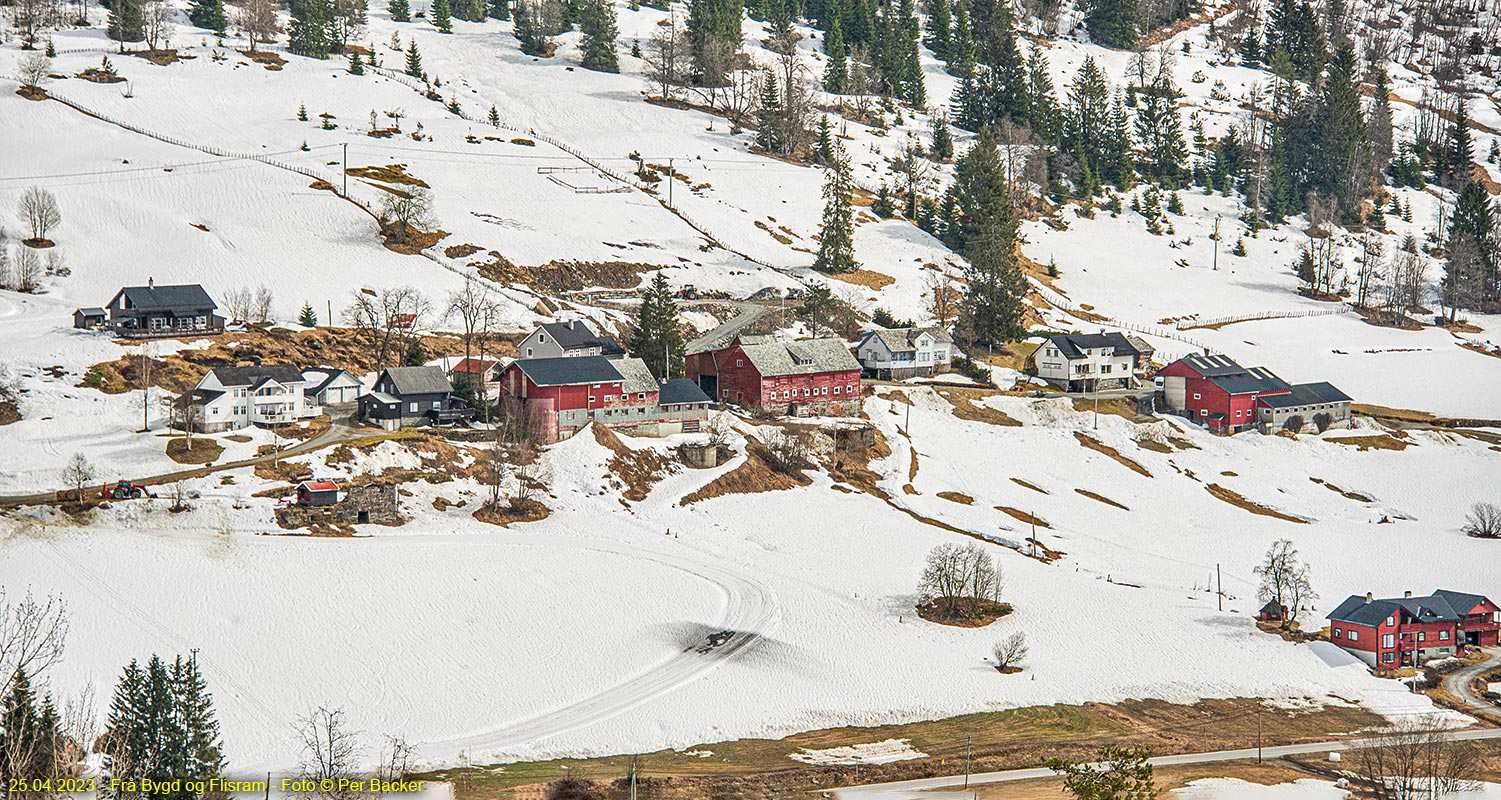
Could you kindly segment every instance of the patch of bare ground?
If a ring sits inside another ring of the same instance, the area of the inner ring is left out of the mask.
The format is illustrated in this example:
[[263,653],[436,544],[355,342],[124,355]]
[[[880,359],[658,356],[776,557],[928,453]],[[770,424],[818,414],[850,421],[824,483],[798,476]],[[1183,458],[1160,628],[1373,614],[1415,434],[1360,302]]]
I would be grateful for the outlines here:
[[18,403],[11,397],[0,398],[0,426],[8,425],[20,421],[22,417],[19,411]]
[[[106,71],[96,67],[91,67],[77,73],[75,77],[94,83],[109,84],[124,82],[126,78],[112,72]],[[29,99],[45,99],[45,92],[41,92],[41,97],[33,97]]]
[[904,390],[896,389],[881,394],[882,397],[890,401],[910,405],[914,405],[908,394]]
[[1361,493],[1345,490],[1338,486],[1319,478],[1310,476],[1311,481],[1354,501],[1366,503],[1374,502],[1373,498]]
[[1047,529],[1051,529],[1051,525],[1045,520],[1029,512],[1025,512],[1011,507],[1000,505],[996,505],[995,509],[1004,513],[1025,524],[1032,525]]
[[878,486],[882,476],[869,468],[871,460],[889,457],[892,451],[886,439],[879,429],[871,428],[875,438],[872,444],[866,445],[859,439],[848,440],[836,448],[835,455],[831,457],[829,468],[830,475],[836,480],[844,481],[853,487],[868,494],[883,496]]
[[285,58],[275,52],[263,50],[240,50],[239,53],[254,62],[263,65],[267,70],[278,71],[282,69],[286,62]]
[[1038,486],[1016,477],[1013,477],[1009,480],[1023,487],[1042,494],[1049,494],[1049,492]]
[[838,280],[876,290],[880,290],[895,283],[895,278],[883,273],[862,269],[858,269],[852,272],[842,273],[829,273],[828,276]]
[[1328,438],[1324,441],[1343,445],[1356,447],[1360,451],[1373,450],[1371,449],[1401,451],[1413,445],[1409,442],[1384,434]]
[[1084,447],[1103,454],[1143,476],[1152,477],[1151,473],[1139,463],[1123,455],[1118,451],[1095,438],[1076,430],[1073,435]]
[[1077,488],[1073,491],[1083,496],[1104,504],[1114,507],[1121,510],[1130,511],[1128,507],[1120,503],[1102,495],[1085,489]]
[[461,259],[480,251],[483,249],[475,244],[466,243],[462,244],[449,246],[444,249],[445,256],[452,259]]
[[606,465],[610,473],[614,488],[622,491],[622,496],[627,500],[638,502],[646,498],[652,486],[668,475],[681,471],[681,463],[671,455],[650,449],[636,450],[625,445],[615,433],[603,425],[595,424],[590,427],[597,442],[614,453]]
[[201,437],[190,439],[179,437],[168,440],[166,447],[166,455],[175,462],[181,464],[199,465],[208,464],[218,459],[223,452],[224,448],[212,439]]
[[467,505],[467,501],[462,500],[456,501],[451,501],[444,497],[438,495],[432,502],[432,507],[439,512],[445,511],[449,508],[462,508]]
[[682,498],[678,505],[685,506],[710,498],[734,494],[752,494],[784,490],[808,485],[813,481],[800,471],[790,474],[776,468],[765,445],[753,436],[746,436],[746,459],[742,464],[720,476],[708,484]]
[[1010,604],[987,600],[974,601],[964,598],[935,598],[934,601],[916,606],[918,616],[929,622],[956,627],[973,628],[984,627],[1011,613],[1013,609]]
[[1356,403],[1351,405],[1351,414],[1356,415],[1418,423],[1431,422],[1436,418],[1429,412],[1410,409],[1401,409],[1369,404]]
[[781,244],[786,245],[792,244],[793,240],[789,237],[773,229],[765,223],[759,220],[755,220],[754,225],[765,232]]
[[1254,514],[1269,517],[1300,524],[1307,524],[1307,520],[1278,511],[1250,500],[1232,490],[1214,483],[1205,485],[1206,490],[1216,498]]
[[936,495],[943,499],[959,504],[968,506],[974,504],[974,498],[968,495],[959,492],[949,491],[940,491]]
[[1501,359],[1501,349],[1486,347],[1467,341],[1458,342],[1460,347],[1489,357]]
[[1075,410],[1081,412],[1107,414],[1117,416],[1129,420],[1136,420],[1139,416],[1134,398],[1115,398],[1101,399],[1097,404],[1095,400],[1080,398],[1072,398],[1072,403]]
[[421,231],[398,221],[382,224],[380,234],[386,249],[405,255],[416,255],[433,246],[450,234],[445,230]]
[[287,460],[264,461],[253,466],[253,473],[263,480],[290,483],[309,473],[310,467],[306,462]]
[[407,173],[405,164],[396,163],[379,166],[358,166],[346,168],[345,173],[351,176],[377,181],[381,183],[429,188],[429,184],[422,180]]
[[48,96],[44,88],[38,87],[26,87],[24,86],[17,89],[15,93],[25,99],[36,101],[46,100]]
[[491,250],[492,262],[478,265],[477,269],[486,277],[501,283],[523,283],[536,289],[553,294],[593,287],[626,289],[637,287],[643,273],[654,271],[660,267],[650,264],[619,261],[592,262],[555,260],[536,266],[519,266]]
[[539,521],[548,518],[551,509],[535,499],[528,498],[514,501],[504,501],[497,505],[482,504],[472,513],[475,519],[486,523],[506,527],[515,524]]
[[948,401],[953,408],[952,413],[958,418],[969,421],[974,421],[1006,427],[1021,427],[1022,423],[998,409],[978,404],[974,401],[998,394],[994,390],[945,388],[937,393]]

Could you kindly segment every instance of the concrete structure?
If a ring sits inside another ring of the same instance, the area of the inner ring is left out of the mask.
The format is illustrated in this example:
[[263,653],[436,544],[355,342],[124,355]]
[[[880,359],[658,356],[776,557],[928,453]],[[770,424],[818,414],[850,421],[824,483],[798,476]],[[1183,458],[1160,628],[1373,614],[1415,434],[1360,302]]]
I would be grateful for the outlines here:
[[333,504],[321,505],[300,505],[277,509],[276,514],[278,523],[284,528],[299,528],[319,524],[335,525],[374,524],[400,524],[402,520],[399,512],[397,487],[393,485],[368,483],[349,487]]
[[659,383],[640,358],[611,359],[599,356],[520,359],[505,367],[499,384],[507,414],[522,415],[538,439],[548,442],[566,438],[592,422],[635,435],[659,436],[699,431],[708,414],[709,400],[690,379],[675,379]]
[[922,328],[878,329],[866,333],[856,347],[857,358],[866,373],[879,379],[894,380],[917,376],[927,376],[947,371],[953,358],[960,354],[948,332],[939,327]]
[[251,425],[268,426],[289,423],[321,414],[320,407],[304,393],[306,382],[301,371],[292,365],[258,365],[216,368],[203,377],[187,397],[185,411],[189,418],[176,420],[180,424],[191,424],[194,430],[211,433],[244,428]]
[[861,388],[860,365],[842,340],[829,338],[782,342],[737,338],[725,348],[690,354],[685,360],[688,376],[696,381],[705,394],[723,401],[795,415],[822,414],[852,416],[859,413]]
[[1095,391],[1133,387],[1137,385],[1136,373],[1141,366],[1141,353],[1124,334],[1116,332],[1103,332],[1096,334],[1077,334],[1054,336],[1043,343],[1033,355],[1036,375],[1050,384],[1071,392]]
[[1419,666],[1430,659],[1464,655],[1466,645],[1495,646],[1501,626],[1501,608],[1484,596],[1438,589],[1432,596],[1415,598],[1409,591],[1401,598],[1377,599],[1370,594],[1350,596],[1327,617],[1331,622],[1330,641],[1375,667]]
[[460,400],[454,397],[443,369],[437,366],[390,367],[380,374],[371,391],[359,398],[359,416],[366,421],[388,430],[439,424],[454,424],[466,422],[473,417],[473,411]]
[[1296,430],[1317,426],[1320,417],[1327,414],[1327,423],[1324,427],[1345,427],[1350,424],[1351,412],[1351,398],[1327,382],[1293,385],[1289,394],[1258,396],[1256,402],[1257,421],[1264,426],[1262,430],[1273,431],[1291,427],[1289,421],[1299,417],[1303,423]]
[[519,359],[600,356],[611,358],[620,358],[626,355],[625,349],[612,338],[599,335],[583,319],[544,324],[535,330],[518,344]]
[[[109,325],[117,335],[133,338],[221,333],[224,326],[224,319],[214,314],[217,306],[199,284],[185,285],[156,286],[153,280],[148,280],[148,285],[143,287],[126,287],[119,290],[106,306],[109,316]],[[75,315],[75,327],[80,319]]]

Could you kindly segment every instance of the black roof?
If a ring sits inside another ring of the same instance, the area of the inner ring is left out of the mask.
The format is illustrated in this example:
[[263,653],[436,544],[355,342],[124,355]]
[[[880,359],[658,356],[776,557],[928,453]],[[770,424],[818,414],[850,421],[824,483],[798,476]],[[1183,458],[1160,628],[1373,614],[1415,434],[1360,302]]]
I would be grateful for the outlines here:
[[204,310],[214,310],[217,306],[199,284],[160,286],[152,285],[141,287],[125,287],[120,290],[126,297],[133,310],[145,311]]
[[1117,355],[1139,355],[1138,351],[1123,334],[1116,332],[1094,334],[1078,334],[1054,336],[1049,341],[1063,353],[1064,357],[1071,359],[1084,357],[1082,350],[1112,347]]
[[1273,373],[1262,367],[1253,367],[1239,373],[1205,376],[1214,384],[1230,394],[1244,394],[1289,391],[1292,387]]
[[675,378],[662,383],[659,392],[659,404],[705,403],[711,401],[695,381],[687,378]]
[[255,386],[268,379],[284,384],[293,383],[301,383],[305,381],[299,368],[288,364],[261,365],[226,367],[218,367],[211,372],[225,387]]
[[534,383],[540,386],[570,385],[624,381],[623,377],[610,360],[602,356],[585,356],[527,359],[518,360],[513,363]]
[[1326,381],[1321,383],[1292,385],[1290,393],[1286,394],[1259,397],[1258,400],[1270,407],[1277,408],[1295,407],[1326,403],[1348,402],[1352,399]]
[[445,373],[441,367],[433,366],[405,366],[388,368],[382,374],[390,378],[391,388],[399,395],[424,394],[435,394],[451,392],[451,388]]
[[624,348],[611,337],[596,334],[585,320],[549,323],[542,324],[541,329],[553,337],[554,341],[566,351],[596,347],[600,347],[602,354],[624,354]]
[[1437,594],[1425,597],[1374,599],[1368,601],[1365,596],[1351,595],[1326,617],[1329,619],[1369,626],[1377,626],[1388,617],[1397,615],[1399,611],[1405,611],[1411,616],[1427,622],[1457,621],[1459,616],[1447,600]]
[[1441,598],[1448,602],[1452,609],[1460,615],[1464,615],[1478,605],[1489,601],[1485,596],[1440,589],[1434,592],[1434,597]]

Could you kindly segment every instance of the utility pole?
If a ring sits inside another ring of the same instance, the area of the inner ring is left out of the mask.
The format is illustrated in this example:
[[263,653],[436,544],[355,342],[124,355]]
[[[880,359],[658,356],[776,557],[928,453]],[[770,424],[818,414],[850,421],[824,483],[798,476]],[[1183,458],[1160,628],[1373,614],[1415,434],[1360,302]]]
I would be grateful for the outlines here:
[[342,167],[341,172],[343,180],[343,184],[342,193],[344,197],[348,198],[347,187],[347,154],[348,142],[342,143]]
[[1262,710],[1259,705],[1256,712],[1257,726],[1257,763],[1259,764],[1263,762],[1262,743]]
[[675,209],[673,201],[673,184],[675,181],[675,177],[674,158],[669,158],[669,193],[668,204],[669,208]]
[[1216,592],[1218,600],[1218,610],[1222,612],[1223,610],[1223,597],[1222,580],[1220,564],[1216,563]]
[[1215,219],[1213,239],[1214,240],[1213,259],[1213,269],[1217,272],[1218,255],[1220,240],[1219,230],[1221,217],[1217,215]]
[[331,307],[331,300],[326,300],[327,311],[326,309],[327,316],[325,317],[327,327],[331,328],[333,327]]
[[971,766],[972,742],[972,735],[967,735],[966,740],[966,750],[965,773],[964,788],[968,790],[969,779]]
[[637,762],[633,757],[630,765],[629,786],[629,800],[636,800],[637,794]]
[[912,406],[910,398],[906,404],[906,408],[904,425],[903,427],[909,438],[911,437],[910,422],[910,413]]

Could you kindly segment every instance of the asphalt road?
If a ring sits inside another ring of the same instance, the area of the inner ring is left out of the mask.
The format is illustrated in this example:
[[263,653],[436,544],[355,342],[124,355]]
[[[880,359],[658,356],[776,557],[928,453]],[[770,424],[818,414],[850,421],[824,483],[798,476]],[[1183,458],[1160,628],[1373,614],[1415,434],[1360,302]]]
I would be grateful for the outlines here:
[[[226,470],[236,469],[302,454],[345,442],[380,434],[374,431],[362,431],[354,427],[348,417],[337,417],[332,420],[328,430],[317,436],[277,452],[241,460],[197,467],[149,476],[129,478],[133,483],[147,485],[165,484]],[[0,495],[0,507],[6,507],[56,501],[56,490],[37,493],[14,495]]]
[[[922,792],[959,789],[967,783],[964,775],[957,775],[833,789],[832,794],[840,800],[898,800],[902,798],[933,797]],[[1161,756],[1148,759],[1153,766],[1166,766],[1257,759],[1257,748]],[[1260,754],[1262,759],[1273,759],[1288,756],[1343,751],[1374,743],[1372,739],[1362,739],[1290,745],[1264,748]],[[969,775],[967,782],[969,786],[1037,779],[1051,777],[1054,773],[1045,767]],[[1480,740],[1501,739],[1501,729],[1487,728],[1451,732],[1441,735],[1450,740]]]
[[1493,722],[1501,722],[1501,708],[1474,693],[1471,686],[1473,679],[1498,666],[1495,660],[1488,658],[1486,660],[1459,670],[1444,677],[1444,687],[1476,714],[1482,715]]

